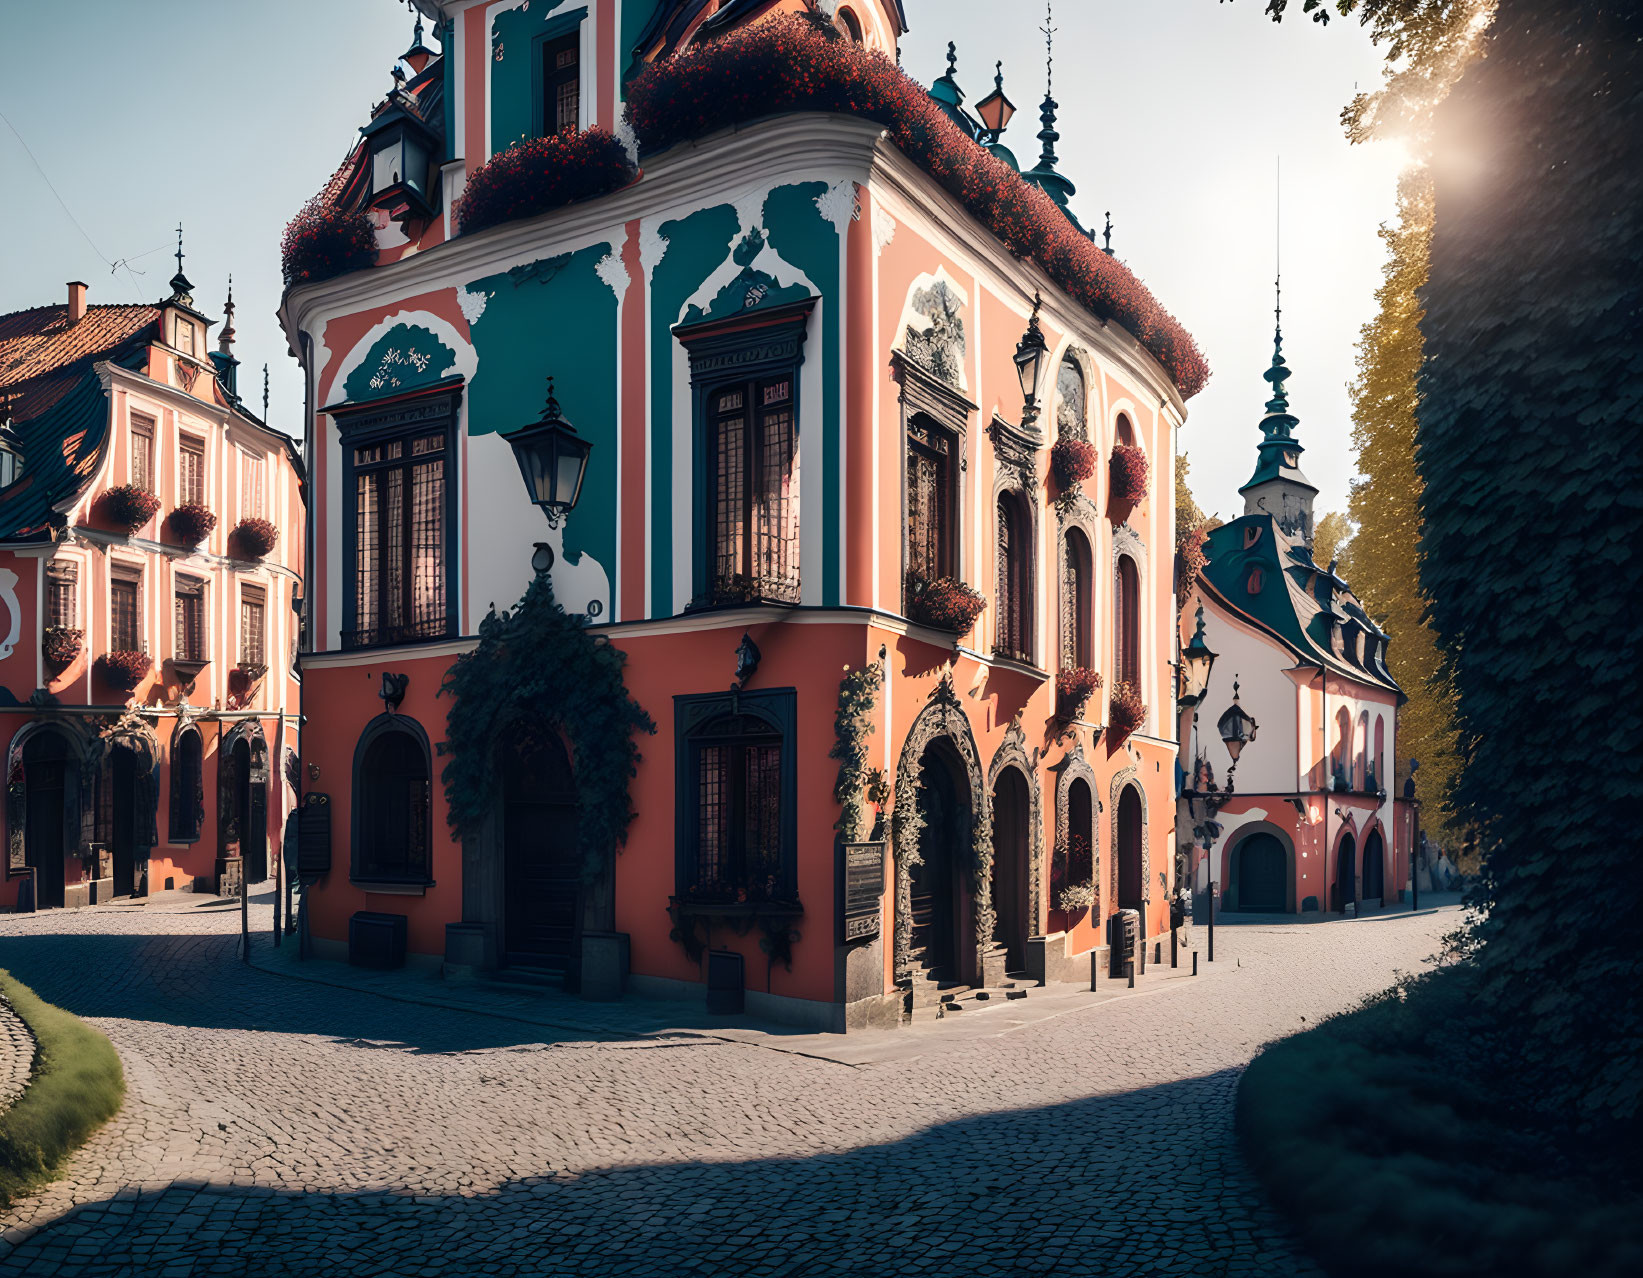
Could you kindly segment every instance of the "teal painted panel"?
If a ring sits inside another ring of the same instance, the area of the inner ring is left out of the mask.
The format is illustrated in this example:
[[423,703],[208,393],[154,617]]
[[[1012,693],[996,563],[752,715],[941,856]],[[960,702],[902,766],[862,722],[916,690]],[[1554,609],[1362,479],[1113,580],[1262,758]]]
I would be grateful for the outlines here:
[[752,264],[766,244],[765,233],[759,228],[754,228],[739,241],[732,253],[732,260],[743,269],[711,301],[707,309],[695,304],[688,307],[682,322],[687,325],[728,318],[751,311],[805,300],[813,294],[802,284],[783,285],[766,272],[755,269]]
[[[771,246],[781,258],[805,273],[823,298],[821,331],[812,335],[812,344],[819,339],[821,351],[811,346],[801,377],[818,368],[823,379],[822,396],[822,599],[824,606],[837,606],[842,596],[840,555],[840,499],[842,478],[839,466],[839,443],[841,435],[840,367],[843,320],[840,303],[840,238],[832,222],[823,216],[815,201],[829,190],[826,183],[815,182],[775,188],[766,199],[764,218]],[[816,424],[800,422],[801,433]],[[812,570],[811,565],[801,563],[801,574]]]
[[355,402],[394,395],[440,381],[452,373],[456,360],[456,354],[425,326],[400,324],[390,329],[370,348],[365,358],[346,380],[343,391],[347,401]]
[[478,364],[468,391],[469,434],[509,433],[539,420],[545,406],[547,377],[552,374],[564,415],[593,446],[578,506],[565,523],[564,548],[568,558],[586,552],[606,568],[616,589],[617,476],[618,306],[614,292],[596,273],[597,263],[612,251],[607,242],[473,281],[467,289],[489,295],[482,314],[470,327]]
[[680,320],[685,303],[728,256],[740,227],[734,207],[722,204],[663,224],[658,230],[669,243],[650,280],[651,445],[652,505],[651,579],[652,583],[651,616],[673,616],[672,549],[673,545],[671,477],[676,465],[690,465],[691,458],[673,458],[673,328]]
[[588,13],[585,3],[566,8],[567,0],[536,0],[532,3],[500,13],[493,19],[489,65],[491,80],[491,153],[496,154],[522,139],[535,135],[537,112],[539,41],[569,35]]

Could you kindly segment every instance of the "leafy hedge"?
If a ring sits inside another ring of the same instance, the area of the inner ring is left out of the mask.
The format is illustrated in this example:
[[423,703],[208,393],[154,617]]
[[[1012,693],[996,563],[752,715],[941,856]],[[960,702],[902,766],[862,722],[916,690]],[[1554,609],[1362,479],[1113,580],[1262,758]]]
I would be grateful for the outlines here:
[[1637,601],[1643,598],[1643,343],[1637,339],[1643,295],[1643,54],[1638,7],[1559,0],[1501,0],[1486,57],[1471,67],[1436,114],[1432,169],[1436,202],[1426,306],[1417,461],[1424,486],[1421,578],[1456,697],[1461,769],[1452,800],[1457,817],[1479,840],[1483,999],[1497,1014],[1495,1041],[1526,1108],[1556,1114],[1617,1147],[1643,1133],[1643,933],[1624,918],[1643,890],[1634,816],[1643,804],[1643,703],[1636,694],[1643,644]]
[[4,971],[0,971],[0,996],[8,1000],[36,1038],[36,1055],[29,1085],[17,1102],[0,1114],[0,1206],[7,1206],[49,1181],[62,1162],[119,1109],[125,1092],[121,1061],[106,1037],[71,1014],[47,1003]]
[[897,147],[953,195],[1019,258],[1034,258],[1062,288],[1099,318],[1115,320],[1160,362],[1184,398],[1193,396],[1208,382],[1209,368],[1192,338],[1128,269],[1077,230],[1051,198],[959,131],[922,88],[886,56],[846,41],[828,39],[801,19],[777,18],[733,31],[719,40],[689,48],[648,68],[628,87],[628,117],[646,151],[656,151],[735,125],[783,112],[806,111],[850,113],[884,125]]
[[1586,1147],[1556,1125],[1528,1120],[1480,1054],[1476,1030],[1489,1016],[1482,974],[1468,963],[1406,983],[1317,1028],[1270,1045],[1253,1061],[1240,1082],[1236,1114],[1244,1155],[1331,1274],[1353,1278],[1460,1278],[1476,1274],[1528,1278],[1618,1278],[1643,1271],[1643,1201],[1587,1159]]

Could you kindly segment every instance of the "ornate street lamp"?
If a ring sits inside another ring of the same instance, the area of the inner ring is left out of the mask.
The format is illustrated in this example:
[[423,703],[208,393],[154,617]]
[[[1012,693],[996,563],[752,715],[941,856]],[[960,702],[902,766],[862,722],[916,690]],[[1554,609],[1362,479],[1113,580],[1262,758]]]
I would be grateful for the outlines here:
[[396,65],[393,70],[394,88],[390,91],[384,109],[360,130],[366,141],[371,167],[371,206],[384,209],[392,220],[400,222],[433,216],[435,198],[432,189],[434,159],[438,144],[434,131],[420,118],[404,89],[404,72]]
[[[550,527],[557,529],[564,516],[576,505],[585,474],[592,443],[578,435],[570,422],[564,419],[554,392],[554,378],[548,377],[548,396],[543,415],[537,422],[508,436],[531,500],[544,511]],[[538,571],[552,565],[551,552],[547,552],[547,561]]]
[[991,143],[997,141],[1013,116],[1016,109],[1003,91],[1002,65],[1001,60],[997,65],[994,91],[975,105],[975,111],[990,136],[984,141]]
[[1024,425],[1037,419],[1038,412],[1037,401],[1048,363],[1049,350],[1039,324],[1042,299],[1035,291],[1034,306],[1027,331],[1018,343],[1014,357],[1025,402]]
[[1206,695],[1212,668],[1217,656],[1205,643],[1204,609],[1200,605],[1196,614],[1196,630],[1188,646],[1182,650],[1181,670],[1182,686],[1179,701],[1184,706],[1197,707]]
[[1234,766],[1239,760],[1242,748],[1256,739],[1258,724],[1241,706],[1239,699],[1239,685],[1235,676],[1233,704],[1222,714],[1218,722],[1218,730]]

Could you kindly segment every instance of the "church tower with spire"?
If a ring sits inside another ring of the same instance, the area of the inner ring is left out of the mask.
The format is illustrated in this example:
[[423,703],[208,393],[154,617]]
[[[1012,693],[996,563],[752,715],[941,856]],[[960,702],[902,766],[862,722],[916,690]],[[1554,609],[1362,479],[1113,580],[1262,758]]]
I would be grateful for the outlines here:
[[1299,457],[1304,450],[1293,433],[1300,422],[1290,411],[1286,388],[1289,371],[1282,352],[1280,283],[1275,314],[1274,352],[1272,362],[1264,377],[1272,388],[1260,426],[1263,437],[1258,447],[1258,461],[1252,478],[1239,490],[1245,499],[1245,514],[1267,513],[1273,516],[1286,536],[1301,538],[1310,548],[1314,533],[1313,506],[1318,490],[1300,470]]

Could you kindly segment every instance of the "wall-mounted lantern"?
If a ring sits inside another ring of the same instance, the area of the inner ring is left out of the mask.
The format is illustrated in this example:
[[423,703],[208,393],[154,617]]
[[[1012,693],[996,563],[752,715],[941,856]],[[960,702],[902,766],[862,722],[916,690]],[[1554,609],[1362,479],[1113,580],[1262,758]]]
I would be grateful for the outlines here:
[[1196,612],[1196,630],[1187,647],[1182,650],[1181,670],[1182,690],[1179,699],[1182,705],[1192,707],[1199,705],[1206,695],[1212,668],[1218,654],[1209,649],[1205,640],[1204,612],[1201,605]]
[[1233,704],[1223,713],[1218,722],[1218,730],[1230,757],[1234,764],[1239,760],[1242,748],[1256,739],[1258,724],[1241,706],[1239,699],[1239,686],[1235,676]]
[[438,140],[433,130],[417,115],[413,104],[404,91],[404,72],[396,65],[393,70],[394,86],[382,111],[360,130],[365,139],[370,159],[372,206],[384,210],[394,222],[432,217],[435,205],[432,183]]
[[1025,403],[1024,424],[1037,419],[1038,411],[1037,403],[1048,362],[1049,350],[1038,321],[1043,299],[1035,292],[1034,306],[1027,331],[1018,344],[1014,357]]
[[[532,502],[544,511],[550,527],[558,528],[562,519],[578,502],[592,443],[580,436],[563,416],[554,392],[554,382],[551,376],[548,380],[548,396],[543,415],[537,422],[507,436]],[[547,566],[551,567],[552,555],[547,552]]]

